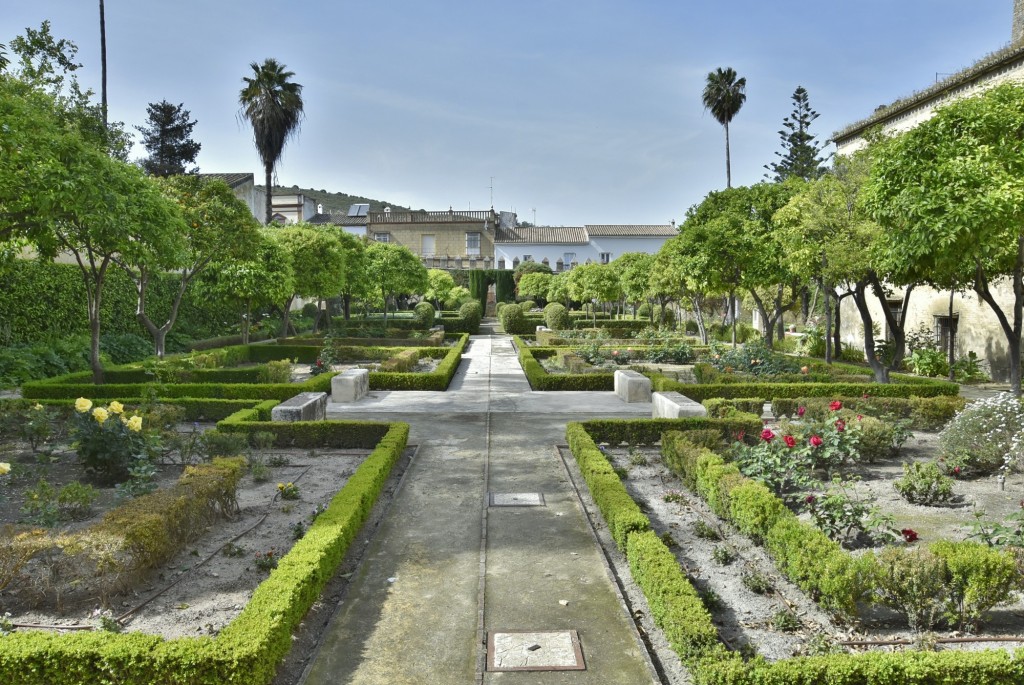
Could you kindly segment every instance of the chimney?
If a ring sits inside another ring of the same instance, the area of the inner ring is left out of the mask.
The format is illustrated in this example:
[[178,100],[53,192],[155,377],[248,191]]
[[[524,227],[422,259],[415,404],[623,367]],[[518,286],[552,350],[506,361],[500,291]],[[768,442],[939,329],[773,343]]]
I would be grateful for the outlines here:
[[1012,43],[1014,46],[1024,44],[1024,0],[1014,0],[1013,18]]

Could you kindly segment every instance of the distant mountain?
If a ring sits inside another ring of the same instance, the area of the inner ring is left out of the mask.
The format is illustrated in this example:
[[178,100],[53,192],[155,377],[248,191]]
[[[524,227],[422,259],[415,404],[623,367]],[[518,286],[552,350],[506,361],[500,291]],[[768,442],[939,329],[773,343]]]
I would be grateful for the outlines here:
[[322,189],[318,190],[299,187],[296,185],[291,187],[273,186],[274,195],[283,194],[302,194],[311,199],[317,204],[322,204],[325,213],[346,213],[352,204],[361,203],[368,203],[371,211],[382,211],[385,207],[389,207],[393,210],[408,210],[408,208],[390,202],[338,192],[333,193]]

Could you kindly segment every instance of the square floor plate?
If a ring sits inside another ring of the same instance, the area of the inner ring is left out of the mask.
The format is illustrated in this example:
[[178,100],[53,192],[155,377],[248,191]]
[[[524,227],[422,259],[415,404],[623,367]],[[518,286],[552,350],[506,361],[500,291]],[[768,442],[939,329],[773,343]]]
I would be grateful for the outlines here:
[[533,671],[586,670],[578,634],[575,630],[545,631],[530,631],[501,630],[489,632],[488,637],[487,671]]
[[545,502],[543,493],[537,492],[503,493],[489,492],[489,506],[496,507],[531,506],[545,506]]

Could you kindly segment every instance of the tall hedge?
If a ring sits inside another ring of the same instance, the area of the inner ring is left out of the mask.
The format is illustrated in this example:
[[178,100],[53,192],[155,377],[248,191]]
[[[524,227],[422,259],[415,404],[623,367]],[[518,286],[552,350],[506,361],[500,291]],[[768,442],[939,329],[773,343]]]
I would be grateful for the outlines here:
[[[30,343],[89,333],[85,291],[81,273],[76,265],[24,260],[16,260],[0,277],[0,344]],[[104,334],[134,333],[149,339],[148,334],[135,319],[136,297],[134,286],[123,271],[113,268],[108,271],[101,311],[101,325]],[[223,334],[225,327],[238,321],[238,314],[231,308],[196,296],[190,291],[184,298],[173,333],[187,332],[191,338],[205,338]],[[154,321],[163,321],[169,311],[177,283],[175,275],[162,275],[152,280],[147,297],[147,310]]]

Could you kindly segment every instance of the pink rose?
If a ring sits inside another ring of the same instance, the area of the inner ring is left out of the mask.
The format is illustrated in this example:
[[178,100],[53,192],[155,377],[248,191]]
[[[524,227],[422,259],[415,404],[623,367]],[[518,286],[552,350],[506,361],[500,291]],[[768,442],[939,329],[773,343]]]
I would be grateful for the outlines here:
[[783,439],[787,447],[792,448],[796,445],[796,439],[791,435],[785,435]]
[[832,401],[829,406],[831,411],[839,411],[842,407],[842,401]]
[[797,415],[802,418],[804,416],[806,409],[804,406],[800,406],[797,410]]
[[770,429],[766,428],[760,434],[761,439],[766,442],[770,442],[774,439],[775,435]]
[[838,432],[842,432],[845,431],[846,425],[845,421],[842,419],[836,419],[835,426]]
[[812,447],[818,447],[822,445],[823,441],[821,437],[817,435],[813,435],[810,439],[810,443]]

